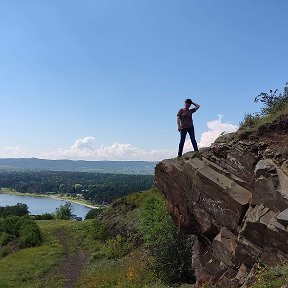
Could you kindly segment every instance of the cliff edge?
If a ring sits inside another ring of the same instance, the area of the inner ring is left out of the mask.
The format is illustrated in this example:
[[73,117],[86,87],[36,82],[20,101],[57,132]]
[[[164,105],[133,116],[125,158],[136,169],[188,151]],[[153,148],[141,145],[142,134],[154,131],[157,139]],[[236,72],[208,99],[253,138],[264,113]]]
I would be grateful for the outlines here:
[[246,133],[241,132],[221,136],[208,148],[201,149],[199,155],[192,152],[187,153],[180,159],[172,159],[164,160],[156,166],[155,175],[155,184],[164,195],[166,206],[175,223],[183,233],[196,235],[197,239],[194,244],[193,251],[193,263],[198,285],[209,282],[216,283],[222,287],[247,287],[247,280],[256,263],[273,266],[283,262],[288,258],[288,114],[260,127],[257,131]]

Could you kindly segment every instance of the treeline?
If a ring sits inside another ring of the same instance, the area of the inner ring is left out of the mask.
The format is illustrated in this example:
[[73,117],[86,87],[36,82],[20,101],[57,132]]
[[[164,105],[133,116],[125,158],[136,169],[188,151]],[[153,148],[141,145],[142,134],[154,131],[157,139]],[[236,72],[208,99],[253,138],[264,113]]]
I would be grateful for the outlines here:
[[97,203],[109,203],[114,199],[118,197],[127,195],[131,193],[146,190],[151,188],[153,183],[153,175],[137,175],[115,174],[80,172],[54,171],[0,171],[0,188],[7,188],[24,193],[30,192],[31,193],[47,194],[49,193],[66,194],[73,197],[80,193],[84,199]]

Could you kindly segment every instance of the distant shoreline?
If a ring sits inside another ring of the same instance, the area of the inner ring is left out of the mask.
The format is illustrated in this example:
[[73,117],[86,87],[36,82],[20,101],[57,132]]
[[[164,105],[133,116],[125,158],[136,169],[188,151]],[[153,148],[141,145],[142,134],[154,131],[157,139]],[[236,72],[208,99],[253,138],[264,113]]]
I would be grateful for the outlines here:
[[73,198],[65,197],[61,197],[61,196],[57,194],[51,195],[42,194],[34,193],[23,193],[11,190],[6,188],[2,188],[1,190],[0,188],[0,194],[7,194],[19,196],[29,196],[36,197],[49,198],[57,200],[64,200],[75,203],[76,204],[82,205],[89,208],[94,209],[98,209],[102,207],[104,207],[100,205],[96,205],[87,201],[87,203],[84,199],[83,202],[78,200],[74,200]]

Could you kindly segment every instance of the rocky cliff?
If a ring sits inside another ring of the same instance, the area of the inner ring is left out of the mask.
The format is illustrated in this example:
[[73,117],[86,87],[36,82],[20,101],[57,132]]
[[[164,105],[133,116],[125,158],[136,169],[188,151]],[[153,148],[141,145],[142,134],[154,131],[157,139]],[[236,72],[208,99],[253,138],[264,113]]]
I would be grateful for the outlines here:
[[156,166],[155,175],[155,184],[164,195],[167,208],[172,217],[174,222],[184,233],[198,235],[193,248],[194,254],[192,263],[197,279],[197,283],[215,282],[222,287],[246,287],[247,280],[256,263],[261,263],[271,266],[276,265],[288,259],[288,115],[263,126],[257,132],[229,134],[221,137],[210,147],[202,149],[198,155],[192,152],[186,154],[180,159],[174,159],[164,160]]

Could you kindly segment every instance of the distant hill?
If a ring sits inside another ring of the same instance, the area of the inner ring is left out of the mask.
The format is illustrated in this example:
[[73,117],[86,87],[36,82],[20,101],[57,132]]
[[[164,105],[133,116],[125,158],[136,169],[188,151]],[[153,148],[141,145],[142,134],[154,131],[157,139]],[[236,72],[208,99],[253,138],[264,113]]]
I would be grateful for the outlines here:
[[100,161],[68,160],[52,160],[32,158],[0,158],[0,169],[27,170],[40,170],[63,171],[88,172],[110,173],[127,174],[135,174],[150,175],[154,174],[154,169],[157,162],[139,161]]

